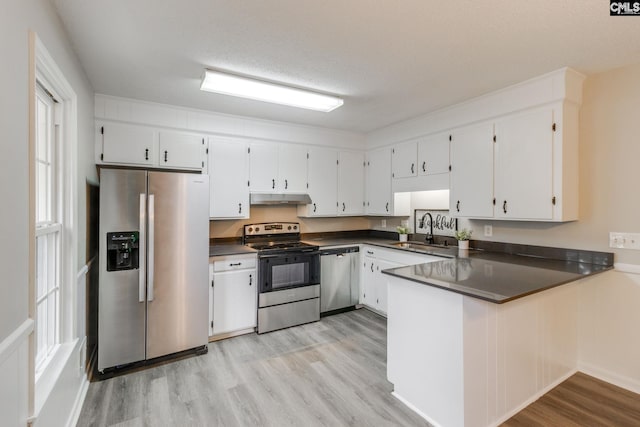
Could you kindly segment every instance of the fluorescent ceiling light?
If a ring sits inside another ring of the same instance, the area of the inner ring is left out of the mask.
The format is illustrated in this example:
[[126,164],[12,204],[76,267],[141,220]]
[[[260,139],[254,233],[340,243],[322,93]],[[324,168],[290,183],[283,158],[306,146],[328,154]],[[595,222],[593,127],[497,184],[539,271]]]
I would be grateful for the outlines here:
[[206,91],[256,100],[327,112],[331,111],[343,105],[343,101],[341,98],[300,89],[284,86],[277,84],[220,72],[212,70],[205,70],[200,89]]

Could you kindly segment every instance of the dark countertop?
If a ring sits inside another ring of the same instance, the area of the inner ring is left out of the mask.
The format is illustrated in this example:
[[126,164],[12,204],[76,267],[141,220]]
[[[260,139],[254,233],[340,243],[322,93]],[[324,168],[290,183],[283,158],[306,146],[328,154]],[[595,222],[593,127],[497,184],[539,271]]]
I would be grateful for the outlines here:
[[470,250],[456,258],[410,266],[383,270],[385,274],[409,280],[420,284],[432,286],[469,296],[500,304],[589,276],[612,269],[613,265],[605,265],[582,262],[568,261],[473,250]]
[[241,244],[233,243],[226,243],[222,244],[217,244],[209,246],[209,257],[222,256],[234,255],[253,254],[257,253],[257,251],[246,246]]
[[[457,247],[421,246],[416,249],[398,246],[399,241],[383,237],[355,235],[343,237],[337,235],[302,238],[305,243],[317,245],[321,248],[352,246],[364,244],[377,246],[383,248],[442,257],[441,261],[384,270],[383,273],[415,282],[424,285],[432,286],[469,296],[500,304],[592,275],[613,269],[613,254],[600,252],[476,241],[475,244],[486,246],[481,250],[472,249],[461,253]],[[209,257],[224,256],[258,253],[258,252],[241,244],[238,239],[226,242],[217,242],[210,246]]]

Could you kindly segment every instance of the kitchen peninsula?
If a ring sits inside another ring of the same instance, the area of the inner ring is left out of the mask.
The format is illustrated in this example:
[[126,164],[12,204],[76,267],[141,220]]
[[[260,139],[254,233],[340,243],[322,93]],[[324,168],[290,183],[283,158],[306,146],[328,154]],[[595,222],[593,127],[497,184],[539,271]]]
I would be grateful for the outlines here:
[[612,268],[612,254],[568,251],[545,248],[564,255],[565,259],[544,259],[534,252],[528,256],[480,251],[461,252],[457,258],[385,270],[388,276],[388,343],[387,366],[388,380],[394,384],[394,395],[435,426],[493,426],[503,422],[577,371],[578,349],[578,303],[580,286],[589,276]]

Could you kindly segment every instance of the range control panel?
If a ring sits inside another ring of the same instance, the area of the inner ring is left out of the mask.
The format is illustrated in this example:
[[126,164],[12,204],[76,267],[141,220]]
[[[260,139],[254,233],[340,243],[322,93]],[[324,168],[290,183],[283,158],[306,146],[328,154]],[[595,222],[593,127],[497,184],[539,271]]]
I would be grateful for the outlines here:
[[139,234],[136,230],[129,232],[113,232],[107,233],[106,246],[107,244],[107,271],[113,271],[130,270],[139,268]]
[[300,231],[299,223],[263,223],[259,224],[250,224],[244,226],[244,236],[259,235],[286,234],[295,233],[299,233]]

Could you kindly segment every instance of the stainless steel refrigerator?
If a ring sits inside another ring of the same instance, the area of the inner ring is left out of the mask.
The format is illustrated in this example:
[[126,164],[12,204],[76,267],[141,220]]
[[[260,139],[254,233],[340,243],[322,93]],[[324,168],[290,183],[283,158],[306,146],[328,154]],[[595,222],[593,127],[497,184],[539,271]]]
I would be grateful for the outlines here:
[[100,263],[98,318],[98,369],[101,373],[106,369],[162,356],[207,345],[208,338],[208,262],[209,228],[209,181],[207,175],[155,171],[101,168],[100,173]]

